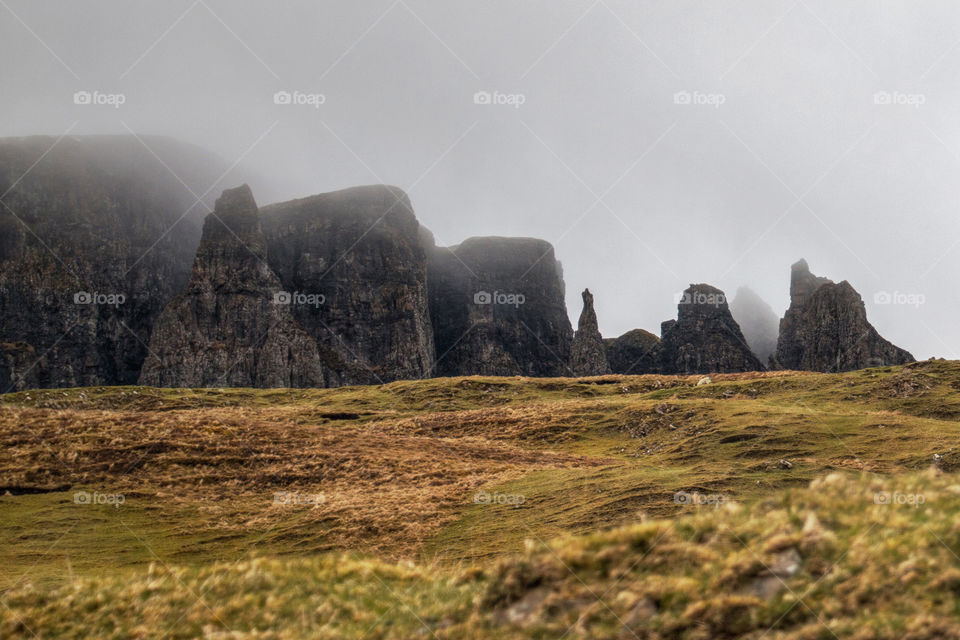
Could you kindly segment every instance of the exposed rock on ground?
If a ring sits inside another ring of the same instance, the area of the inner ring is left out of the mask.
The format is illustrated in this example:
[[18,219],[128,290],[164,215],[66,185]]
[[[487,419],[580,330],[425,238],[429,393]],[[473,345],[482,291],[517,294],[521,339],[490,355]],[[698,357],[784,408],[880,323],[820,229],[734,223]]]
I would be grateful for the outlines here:
[[575,376],[592,376],[610,373],[610,368],[608,363],[603,339],[599,330],[597,318],[593,302],[593,296],[587,288],[582,293],[583,307],[578,324],[578,328],[573,338],[571,350],[571,369]]
[[764,370],[763,366],[749,348],[739,327],[731,314],[723,291],[706,284],[692,284],[684,293],[678,304],[678,319],[663,322],[661,331],[662,361],[662,373],[681,374],[729,373]]
[[775,353],[779,331],[779,317],[767,303],[749,287],[744,286],[739,288],[734,299],[730,304],[731,313],[743,332],[745,338],[753,353],[765,365]]
[[911,354],[885,340],[867,320],[864,303],[856,290],[846,281],[837,284],[826,278],[817,277],[810,273],[806,260],[800,260],[791,267],[791,304],[781,321],[776,356],[777,366],[789,369],[831,372],[848,371],[867,367],[903,364],[915,361]]
[[155,327],[141,379],[141,384],[169,387],[299,387],[320,385],[323,381],[320,360],[315,343],[294,319],[279,280],[266,261],[267,251],[256,204],[249,188],[245,185],[225,192],[216,202],[215,211],[207,217],[188,288],[165,308]]
[[481,237],[469,239],[457,246],[447,248],[429,247],[430,311],[435,330],[437,359],[434,375],[509,375],[546,376],[570,375],[569,363],[572,335],[572,330],[566,310],[561,264],[555,259],[553,247],[546,241],[530,238]]

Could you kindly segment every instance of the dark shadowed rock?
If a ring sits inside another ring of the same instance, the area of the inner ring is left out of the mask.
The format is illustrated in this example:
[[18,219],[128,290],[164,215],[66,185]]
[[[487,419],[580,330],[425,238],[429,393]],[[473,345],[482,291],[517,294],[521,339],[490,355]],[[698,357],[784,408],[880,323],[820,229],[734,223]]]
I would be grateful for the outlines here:
[[846,281],[837,284],[828,279],[812,275],[805,260],[799,260],[791,268],[791,304],[781,321],[776,356],[777,366],[787,369],[833,372],[848,371],[867,367],[902,364],[914,361],[912,354],[884,340],[867,320],[865,306],[858,292]]
[[482,237],[468,239],[458,246],[446,248],[431,247],[429,253],[430,311],[435,330],[437,361],[434,375],[512,375],[549,376],[570,375],[569,363],[572,329],[566,312],[562,268],[554,256],[553,247],[546,241],[529,238]]
[[612,373],[628,375],[634,375],[659,373],[661,369],[661,346],[660,339],[655,335],[642,329],[634,329],[618,337],[604,340],[608,362]]
[[287,292],[325,296],[323,305],[299,304],[294,299],[291,309],[299,324],[316,340],[324,367],[324,385],[367,384],[428,376],[433,364],[433,335],[428,308],[425,251],[421,241],[422,230],[406,194],[396,187],[377,185],[352,188],[263,207],[261,214],[269,251],[267,259]]
[[662,364],[663,374],[682,374],[725,373],[764,370],[762,364],[750,350],[740,329],[730,312],[724,292],[707,284],[692,284],[684,293],[678,305],[678,318],[663,323],[661,329]]
[[294,321],[290,305],[283,304],[281,283],[266,261],[267,251],[256,204],[248,187],[244,185],[224,192],[216,202],[215,211],[207,217],[188,288],[165,308],[154,329],[148,357],[141,376],[141,383],[154,386],[199,387],[239,386],[260,387],[298,387],[320,385],[323,379],[316,343]]
[[587,288],[582,293],[583,307],[578,324],[578,328],[573,338],[571,349],[571,368],[574,375],[581,376],[592,376],[610,373],[610,368],[607,361],[604,343],[598,327],[598,322],[593,303],[593,296]]
[[734,299],[730,304],[731,313],[743,332],[745,338],[752,351],[762,363],[767,363],[776,350],[779,331],[779,318],[770,306],[752,290],[745,286],[739,288]]
[[152,327],[163,307],[185,286],[200,235],[200,224],[212,201],[199,202],[191,193],[203,194],[228,167],[221,159],[196,147],[161,137],[101,136],[53,138],[39,137],[0,139],[0,185],[4,206],[0,206],[0,346],[0,393],[12,388],[132,384],[137,381]]

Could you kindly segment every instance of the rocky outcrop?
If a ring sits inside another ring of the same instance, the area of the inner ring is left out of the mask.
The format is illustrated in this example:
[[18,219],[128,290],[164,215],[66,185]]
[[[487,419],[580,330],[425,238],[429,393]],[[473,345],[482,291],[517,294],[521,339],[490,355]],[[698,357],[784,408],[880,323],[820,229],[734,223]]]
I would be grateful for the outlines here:
[[914,361],[912,354],[886,341],[867,320],[865,306],[858,292],[846,281],[837,284],[826,278],[813,276],[805,260],[799,260],[791,268],[791,304],[781,321],[775,361],[777,366],[787,369],[833,372],[848,371],[867,367],[902,364]]
[[655,335],[642,329],[634,329],[618,337],[604,340],[608,362],[612,373],[628,375],[635,375],[659,373],[662,365],[661,348],[660,339]]
[[739,326],[731,315],[724,292],[706,284],[692,284],[683,294],[678,304],[678,318],[663,323],[661,329],[661,352],[662,372],[666,374],[687,374],[724,373],[763,370],[763,366],[749,348]]
[[317,345],[295,321],[279,280],[266,261],[267,250],[256,203],[249,188],[245,185],[225,192],[216,202],[215,210],[207,217],[188,288],[164,308],[153,332],[149,353],[141,377],[141,384],[169,387],[300,387],[322,385],[323,379]]
[[747,342],[755,356],[763,363],[767,363],[776,351],[779,332],[779,318],[772,308],[749,287],[744,286],[739,288],[734,299],[730,304],[731,313],[741,329]]
[[0,139],[0,372],[0,393],[13,389],[137,383],[152,328],[162,309],[187,283],[202,221],[211,201],[198,202],[191,192],[203,195],[228,168],[221,159],[194,147],[160,137],[92,136],[55,138],[45,137]]
[[[407,195],[398,188],[379,185],[353,188],[263,207],[261,214],[268,248],[267,260],[291,299],[290,310],[301,327],[316,341],[323,364],[323,386],[377,383],[425,377],[431,373],[434,349],[427,294],[427,257],[421,241],[422,232]],[[322,298],[322,304],[309,303]]]
[[571,348],[571,361],[570,368],[575,376],[595,376],[610,373],[610,368],[608,363],[603,339],[599,330],[593,296],[587,288],[582,293],[583,307],[578,324],[578,328],[573,338]]
[[572,331],[565,307],[562,269],[549,242],[530,238],[483,237],[469,239],[457,246],[447,248],[429,247],[430,312],[435,331],[437,359],[434,375],[506,375],[551,376],[570,375],[569,363]]

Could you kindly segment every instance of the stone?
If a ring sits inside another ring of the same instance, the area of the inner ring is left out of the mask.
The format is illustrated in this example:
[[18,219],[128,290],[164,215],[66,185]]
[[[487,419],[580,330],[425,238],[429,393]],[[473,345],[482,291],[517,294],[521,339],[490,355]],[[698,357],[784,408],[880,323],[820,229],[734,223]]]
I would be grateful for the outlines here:
[[428,247],[428,275],[431,319],[434,325],[437,360],[434,375],[443,376],[477,375],[528,376],[546,377],[571,375],[569,364],[573,331],[567,315],[562,267],[555,257],[553,247],[546,241],[532,238],[476,237],[452,247]]
[[5,193],[0,210],[0,392],[29,388],[136,384],[146,354],[152,328],[165,305],[186,285],[201,232],[201,223],[213,200],[198,202],[189,190],[201,195],[230,168],[223,160],[191,145],[156,136],[68,136],[61,139],[38,136],[0,139],[0,193]]
[[885,340],[867,320],[865,306],[858,292],[846,280],[837,284],[826,278],[813,276],[805,260],[800,260],[791,267],[791,303],[781,321],[775,361],[776,366],[786,369],[837,372],[854,370],[869,367],[905,364],[915,361],[911,354]]
[[[420,226],[407,194],[397,187],[371,184],[262,207],[261,214],[268,249],[267,260],[292,298],[290,308],[295,319],[316,342],[325,368],[322,386],[330,387],[351,384],[377,384],[402,379],[416,379],[431,375],[435,347],[427,294],[427,260],[422,238],[427,231]],[[323,304],[302,304],[303,296],[323,296]]]
[[610,373],[610,368],[608,363],[603,339],[598,327],[598,322],[594,307],[594,299],[588,288],[582,291],[583,307],[578,324],[578,328],[572,340],[570,369],[575,376],[596,376]]
[[612,338],[604,340],[608,362],[612,373],[626,375],[658,374],[661,369],[661,345],[659,337],[642,329],[633,329],[616,338]]
[[748,346],[739,326],[730,313],[725,294],[721,290],[706,284],[691,284],[678,301],[678,319],[663,322],[661,330],[661,357],[663,373],[685,375],[715,373],[729,373],[764,370],[763,366]]
[[223,192],[204,224],[203,236],[194,262],[191,279],[185,291],[168,304],[159,318],[151,338],[149,353],[140,378],[141,384],[164,387],[297,387],[320,386],[323,381],[320,359],[315,343],[294,319],[280,281],[267,262],[267,244],[262,231],[258,209],[249,187],[243,186]]
[[739,288],[730,306],[731,313],[741,329],[747,342],[755,356],[763,363],[767,363],[775,353],[779,334],[779,317],[767,303],[749,287],[744,286]]

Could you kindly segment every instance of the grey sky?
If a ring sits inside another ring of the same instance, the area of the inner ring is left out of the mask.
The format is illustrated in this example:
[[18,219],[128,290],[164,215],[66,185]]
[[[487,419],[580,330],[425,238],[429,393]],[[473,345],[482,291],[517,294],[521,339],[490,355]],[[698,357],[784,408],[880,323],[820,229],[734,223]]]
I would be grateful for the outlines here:
[[[0,2],[1,135],[128,132],[165,134],[209,148],[231,163],[242,157],[260,204],[381,180],[408,189],[420,220],[446,245],[473,235],[526,235],[551,240],[564,266],[571,319],[576,324],[582,287],[591,287],[605,337],[639,327],[658,333],[660,321],[675,316],[674,294],[693,282],[708,282],[730,293],[748,283],[781,314],[788,302],[789,265],[804,256],[816,274],[851,282],[866,300],[869,318],[884,336],[918,356],[960,357],[960,292],[960,180],[960,7],[956,3],[804,0],[723,2],[374,0],[354,2],[266,2],[211,0],[45,2],[4,0]],[[75,105],[76,91],[124,94],[124,105]],[[276,91],[324,95],[322,106],[274,104]],[[522,95],[523,105],[474,104],[477,91]],[[877,304],[876,292],[900,293],[899,301],[923,304]],[[678,104],[674,94],[687,91],[692,104]]]

